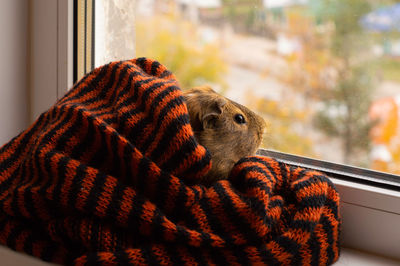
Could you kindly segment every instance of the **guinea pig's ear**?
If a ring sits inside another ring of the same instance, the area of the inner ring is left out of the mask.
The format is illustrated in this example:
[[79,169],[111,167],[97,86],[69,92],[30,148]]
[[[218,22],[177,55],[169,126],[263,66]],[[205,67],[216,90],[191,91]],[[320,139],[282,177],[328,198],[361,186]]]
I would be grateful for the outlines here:
[[208,107],[207,110],[203,115],[202,119],[203,129],[210,128],[215,128],[217,122],[223,112],[223,107],[227,104],[227,100],[224,98],[217,98],[209,105],[209,109]]
[[217,120],[219,116],[217,113],[209,113],[205,115],[204,115],[202,119],[203,129],[210,129],[215,128]]
[[192,90],[199,93],[215,93],[213,94],[217,93],[208,85],[201,85],[203,86],[198,86],[193,88]]

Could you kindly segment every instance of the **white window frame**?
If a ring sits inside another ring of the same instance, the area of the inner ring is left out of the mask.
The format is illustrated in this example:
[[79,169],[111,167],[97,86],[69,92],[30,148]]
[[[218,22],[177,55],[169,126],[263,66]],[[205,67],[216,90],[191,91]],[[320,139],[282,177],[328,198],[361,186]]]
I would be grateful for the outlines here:
[[[314,169],[327,173],[335,184],[341,196],[341,211],[343,219],[341,238],[343,242],[343,246],[397,259],[400,259],[400,184],[389,180],[381,184],[376,176],[394,177],[400,181],[400,177],[358,168],[340,165],[267,150],[259,150],[260,154],[272,157],[289,164]],[[32,60],[30,77],[31,85],[31,117],[32,121],[42,112],[48,108],[72,86],[73,66],[73,0],[36,0],[29,2],[33,4],[31,16],[33,21],[31,40],[33,44],[31,51]],[[50,8],[53,16],[45,16],[44,13],[49,13]]]
[[52,105],[73,85],[73,0],[37,0],[33,1],[29,1],[29,30],[30,34],[29,39],[30,71],[29,75],[30,99],[30,121],[33,122],[38,116]]

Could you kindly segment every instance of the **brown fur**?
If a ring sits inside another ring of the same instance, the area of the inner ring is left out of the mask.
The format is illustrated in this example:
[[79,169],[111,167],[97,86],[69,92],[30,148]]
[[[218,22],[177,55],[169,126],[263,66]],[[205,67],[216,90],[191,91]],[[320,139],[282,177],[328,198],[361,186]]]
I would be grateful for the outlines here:
[[[208,149],[211,155],[212,161],[212,168],[201,182],[205,184],[210,184],[214,181],[221,179],[226,179],[235,163],[243,157],[247,156],[254,155],[256,151],[261,143],[266,124],[262,118],[247,108],[218,94],[208,86],[192,88],[183,93],[187,104],[191,124],[197,141]],[[246,122],[242,124],[235,122],[235,115],[240,114],[245,118]]]

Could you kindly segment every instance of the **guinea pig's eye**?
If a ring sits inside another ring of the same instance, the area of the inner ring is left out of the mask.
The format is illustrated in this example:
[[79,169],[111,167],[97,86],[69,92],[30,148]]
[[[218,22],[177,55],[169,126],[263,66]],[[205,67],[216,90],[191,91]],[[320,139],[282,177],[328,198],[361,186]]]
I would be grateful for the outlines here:
[[239,124],[243,124],[247,122],[246,121],[243,115],[239,114],[236,114],[234,118],[235,122]]

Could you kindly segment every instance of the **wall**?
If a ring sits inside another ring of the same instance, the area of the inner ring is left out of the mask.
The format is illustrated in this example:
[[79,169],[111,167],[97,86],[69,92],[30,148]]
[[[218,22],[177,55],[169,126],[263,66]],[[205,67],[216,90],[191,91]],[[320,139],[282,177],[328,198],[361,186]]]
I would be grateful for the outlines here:
[[73,59],[73,15],[73,0],[27,0],[29,3],[29,22],[28,30],[30,34],[29,45],[29,59],[30,69],[29,73],[30,103],[30,113],[29,118],[30,123],[36,120],[39,115],[50,107],[60,98],[65,94],[68,89],[72,87]]
[[27,56],[27,49],[28,1],[24,0],[2,0],[0,3],[0,30],[1,34],[0,47],[0,79],[1,83],[0,88],[0,146],[16,135],[26,127],[28,122],[28,110],[27,67],[28,63]]
[[30,35],[29,52],[30,56],[29,60],[30,68],[29,76],[30,94],[30,121],[33,122],[41,113],[49,108],[57,99],[57,29],[57,1],[53,0],[29,0],[29,29]]
[[[47,109],[72,86],[72,0],[0,0],[0,104],[0,147],[30,125],[37,117],[41,113]],[[38,259],[21,253],[15,252],[8,248],[0,245],[0,266],[15,266],[24,265],[35,266],[54,265],[42,261]]]

